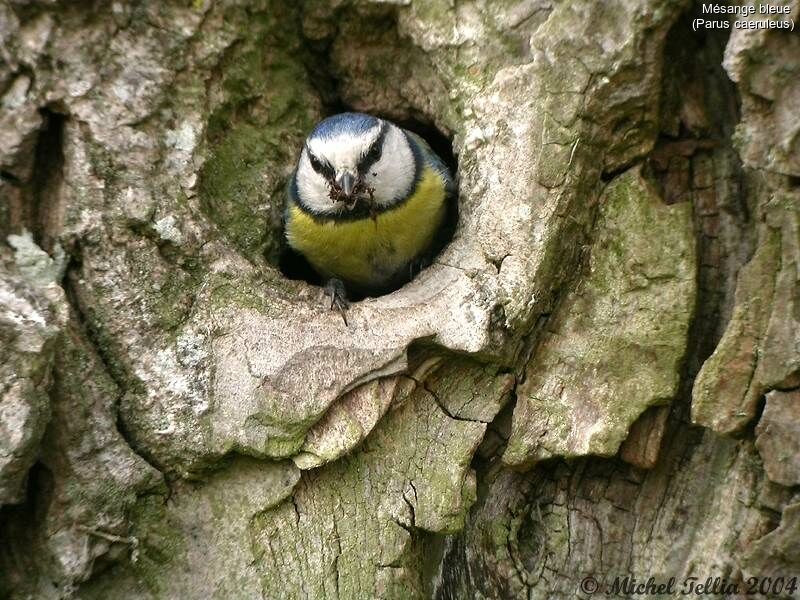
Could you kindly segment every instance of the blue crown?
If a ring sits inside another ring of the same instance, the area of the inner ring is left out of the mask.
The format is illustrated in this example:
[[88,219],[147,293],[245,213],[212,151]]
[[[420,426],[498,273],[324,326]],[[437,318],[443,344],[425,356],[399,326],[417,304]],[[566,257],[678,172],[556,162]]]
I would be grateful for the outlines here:
[[309,139],[318,138],[330,138],[344,132],[356,135],[363,134],[371,129],[379,126],[379,120],[375,117],[366,114],[353,112],[346,112],[329,117],[318,123],[309,136]]

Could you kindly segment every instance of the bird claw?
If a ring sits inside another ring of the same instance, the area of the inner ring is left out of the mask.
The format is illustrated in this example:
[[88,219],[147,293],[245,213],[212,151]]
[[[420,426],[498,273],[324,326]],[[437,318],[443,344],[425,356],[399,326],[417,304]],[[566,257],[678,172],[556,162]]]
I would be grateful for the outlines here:
[[345,286],[341,280],[333,278],[328,281],[325,287],[325,294],[330,297],[330,310],[338,310],[340,313],[346,326],[348,326],[346,312],[350,305],[347,299]]

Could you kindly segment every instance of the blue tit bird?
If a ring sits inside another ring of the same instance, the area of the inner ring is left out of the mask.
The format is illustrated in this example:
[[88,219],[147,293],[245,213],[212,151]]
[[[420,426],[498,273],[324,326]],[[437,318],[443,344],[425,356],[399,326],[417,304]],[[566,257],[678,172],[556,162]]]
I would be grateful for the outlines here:
[[420,267],[441,245],[445,224],[455,207],[456,192],[452,176],[445,164],[421,137],[388,121],[365,114],[349,112],[330,117],[320,122],[308,136],[288,185],[285,213],[285,237],[290,248],[302,255],[327,283],[325,290],[331,299],[331,308],[339,308],[344,318],[349,294],[378,295],[395,289],[410,279],[414,269]]

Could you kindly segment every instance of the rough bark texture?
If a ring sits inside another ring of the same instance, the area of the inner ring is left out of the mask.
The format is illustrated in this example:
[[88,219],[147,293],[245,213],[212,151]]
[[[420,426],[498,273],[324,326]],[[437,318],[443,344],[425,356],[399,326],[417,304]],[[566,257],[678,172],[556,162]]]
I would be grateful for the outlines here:
[[[0,596],[16,599],[195,598],[576,598],[584,577],[728,578],[800,576],[800,37],[785,30],[692,31],[689,0],[320,1],[70,2],[0,1],[0,589]],[[353,305],[347,327],[321,304],[319,288],[284,276],[279,267],[282,190],[305,135],[318,118],[346,108],[372,112],[449,139],[458,162],[459,220],[453,240],[431,266],[399,291]],[[800,2],[791,0],[792,15],[753,20],[799,19]]]

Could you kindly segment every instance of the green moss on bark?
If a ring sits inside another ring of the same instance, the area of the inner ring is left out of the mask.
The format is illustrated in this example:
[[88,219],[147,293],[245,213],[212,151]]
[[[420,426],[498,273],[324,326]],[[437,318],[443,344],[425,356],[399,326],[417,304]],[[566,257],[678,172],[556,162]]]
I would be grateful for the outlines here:
[[247,36],[233,46],[219,67],[220,77],[219,92],[224,99],[209,117],[207,128],[209,156],[200,173],[199,190],[202,208],[210,219],[216,223],[225,237],[250,260],[260,262],[265,257],[276,263],[280,244],[281,212],[284,199],[284,187],[304,138],[321,114],[320,102],[305,65],[309,58],[309,51],[301,41],[298,10],[275,2],[269,3],[261,11],[245,16],[240,13],[242,31]]

